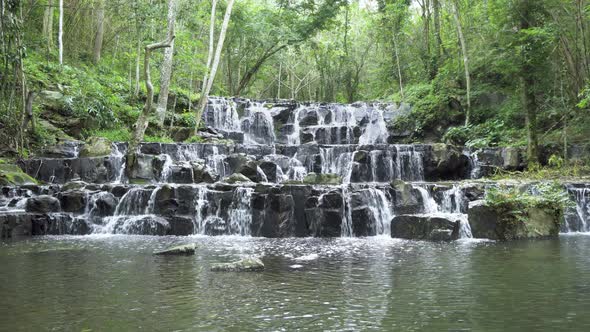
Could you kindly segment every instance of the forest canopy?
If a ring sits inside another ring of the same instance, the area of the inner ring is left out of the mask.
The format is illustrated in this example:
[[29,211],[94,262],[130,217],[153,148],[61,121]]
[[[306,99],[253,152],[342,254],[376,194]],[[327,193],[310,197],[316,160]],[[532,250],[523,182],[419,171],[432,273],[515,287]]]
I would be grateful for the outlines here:
[[[476,147],[509,145],[528,146],[529,158],[536,159],[538,144],[590,144],[590,38],[589,33],[590,3],[584,0],[236,0],[2,0],[2,51],[0,111],[3,143],[22,154],[36,144],[46,144],[51,138],[46,123],[64,122],[64,127],[78,126],[78,130],[65,131],[77,138],[101,134],[115,140],[129,140],[150,94],[144,73],[146,45],[163,43],[151,53],[154,114],[146,112],[147,140],[166,140],[166,125],[199,126],[198,109],[209,95],[325,102],[382,101],[411,104],[412,112],[390,124],[394,128],[411,131],[410,141],[439,141]],[[52,93],[57,93],[61,104],[56,106],[46,102]]]

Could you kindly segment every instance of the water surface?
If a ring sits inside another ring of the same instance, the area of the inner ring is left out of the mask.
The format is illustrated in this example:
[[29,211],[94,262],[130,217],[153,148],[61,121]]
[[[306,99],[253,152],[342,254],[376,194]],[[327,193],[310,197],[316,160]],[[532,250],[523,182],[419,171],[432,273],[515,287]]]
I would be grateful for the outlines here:
[[[21,241],[0,243],[0,331],[64,330],[69,331],[143,330],[150,331],[240,330],[346,330],[523,331],[590,330],[590,235],[565,235],[556,240],[505,243],[485,242],[458,242],[441,244],[390,239],[383,237],[360,239],[270,239],[239,237],[161,237],[95,235],[80,237],[42,237]],[[208,271],[211,263],[232,261],[248,255],[258,255],[267,266],[262,273],[221,273]],[[198,244],[197,255],[185,257],[163,257],[150,254],[155,250],[186,242],[194,242]]]

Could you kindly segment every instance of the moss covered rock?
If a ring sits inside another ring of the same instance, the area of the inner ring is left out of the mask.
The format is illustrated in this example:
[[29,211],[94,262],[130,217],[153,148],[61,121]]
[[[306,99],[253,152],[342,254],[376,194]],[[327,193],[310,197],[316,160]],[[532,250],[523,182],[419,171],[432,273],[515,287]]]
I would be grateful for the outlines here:
[[307,174],[303,181],[303,183],[308,184],[321,184],[338,185],[342,183],[342,180],[340,176],[335,174],[325,173],[327,174],[321,174],[313,173],[314,172]]
[[235,173],[226,178],[225,177],[224,182],[231,184],[240,183],[253,183],[249,178],[244,175],[240,173]]
[[18,185],[33,184],[37,184],[36,180],[27,174],[22,171],[17,165],[11,164],[0,163],[0,185]]
[[84,146],[80,152],[80,157],[89,157],[106,156],[111,154],[112,148],[112,142],[105,138],[101,137],[90,137],[86,142]]
[[225,263],[213,264],[211,267],[211,271],[218,272],[255,272],[264,270],[264,265],[260,259],[253,257],[249,257],[238,261],[229,263]]
[[559,232],[560,225],[563,219],[563,208],[547,204],[540,204],[525,206],[508,202],[491,206],[482,200],[470,203],[468,214],[471,227],[472,233],[475,238],[485,238],[504,241],[521,239],[536,238],[544,238],[557,237]]
[[190,243],[192,244],[188,244],[171,247],[164,250],[155,252],[154,255],[194,255],[196,250],[196,244],[194,243]]

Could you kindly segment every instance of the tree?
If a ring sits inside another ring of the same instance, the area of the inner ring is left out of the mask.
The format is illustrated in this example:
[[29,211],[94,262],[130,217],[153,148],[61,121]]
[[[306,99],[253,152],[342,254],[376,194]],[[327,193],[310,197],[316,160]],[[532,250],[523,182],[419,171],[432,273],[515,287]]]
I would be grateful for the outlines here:
[[454,19],[457,30],[457,34],[460,42],[461,48],[461,52],[463,56],[464,71],[465,73],[466,89],[467,107],[465,119],[465,126],[468,126],[470,124],[471,110],[471,78],[469,70],[469,57],[468,57],[466,41],[464,36],[458,9],[457,0],[452,0],[451,3],[453,14]]
[[44,11],[43,26],[43,36],[45,37],[47,44],[47,49],[50,53],[53,47],[53,17],[54,13],[53,0],[48,0],[48,3]]
[[58,35],[59,55],[59,64],[62,65],[63,63],[63,19],[64,13],[63,0],[59,0],[59,26]]
[[[226,10],[215,50],[215,54],[213,58],[213,61],[210,67],[208,66],[206,71],[207,73],[204,80],[207,84],[202,87],[199,103],[195,111],[195,135],[198,131],[200,121],[208,100],[208,97],[212,87],[214,79],[216,75],[219,63],[227,29],[231,15],[234,0],[228,0]],[[212,15],[215,15],[214,10],[215,6],[212,6]],[[209,33],[211,37],[214,33]],[[212,24],[211,27],[215,28]]]
[[172,40],[170,47],[167,47],[164,52],[164,60],[161,68],[160,79],[160,89],[156,111],[159,126],[163,125],[165,119],[168,101],[169,90],[172,71],[174,48],[174,41],[171,37],[174,35],[176,16],[176,7],[175,0],[168,0],[168,8],[167,27],[168,25],[167,39]]
[[98,0],[97,3],[96,15],[97,23],[97,27],[95,36],[94,41],[93,58],[93,62],[96,64],[100,63],[103,42],[104,34],[105,9],[104,0]]

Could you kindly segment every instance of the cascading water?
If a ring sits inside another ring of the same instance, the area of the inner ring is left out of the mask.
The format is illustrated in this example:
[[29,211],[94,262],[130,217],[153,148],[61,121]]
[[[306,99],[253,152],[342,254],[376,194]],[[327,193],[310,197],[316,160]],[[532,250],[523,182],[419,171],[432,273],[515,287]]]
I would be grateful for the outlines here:
[[229,224],[229,233],[245,236],[249,236],[251,233],[252,213],[251,208],[251,197],[254,190],[253,188],[241,187],[243,188],[238,188],[234,191],[232,199],[232,204],[229,216],[230,223]]
[[567,212],[563,229],[566,232],[590,232],[590,187],[577,187],[569,186],[568,190],[575,203],[575,208],[570,208]]

